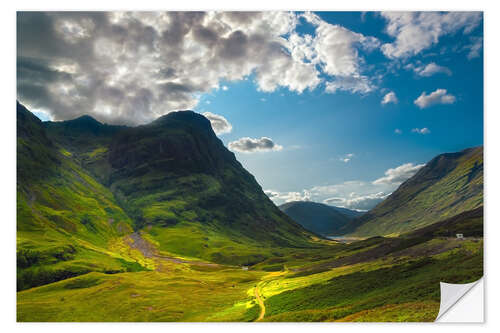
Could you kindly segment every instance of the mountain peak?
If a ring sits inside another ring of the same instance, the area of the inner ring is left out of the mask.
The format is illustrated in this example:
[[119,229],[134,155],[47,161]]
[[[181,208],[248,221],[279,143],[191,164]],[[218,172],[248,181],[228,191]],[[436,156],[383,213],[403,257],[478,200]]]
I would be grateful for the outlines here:
[[81,122],[97,124],[101,125],[103,124],[91,116],[86,114],[69,121],[76,122]]
[[170,126],[174,126],[180,124],[187,125],[192,127],[196,127],[201,129],[208,130],[213,132],[210,121],[202,115],[196,112],[189,110],[181,110],[168,113],[160,117],[151,123],[151,125],[156,125],[163,126],[167,125]]

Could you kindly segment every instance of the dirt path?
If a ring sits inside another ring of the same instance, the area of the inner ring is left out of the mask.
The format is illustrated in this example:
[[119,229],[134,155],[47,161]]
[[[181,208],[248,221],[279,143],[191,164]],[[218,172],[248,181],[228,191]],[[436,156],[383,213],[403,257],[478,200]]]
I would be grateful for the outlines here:
[[187,264],[200,266],[204,266],[217,267],[221,265],[217,265],[219,264],[197,261],[192,261],[179,258],[162,255],[158,253],[158,251],[154,245],[149,242],[142,237],[139,232],[135,232],[127,236],[128,240],[127,242],[131,248],[139,250],[145,258],[154,259],[159,262],[157,269],[158,270],[160,269],[162,261],[167,261],[172,263],[181,264]]
[[259,287],[257,285],[254,290],[255,298],[257,299],[260,309],[261,309],[260,314],[257,320],[255,321],[259,321],[263,319],[264,318],[266,309],[264,303],[261,298],[259,291]]

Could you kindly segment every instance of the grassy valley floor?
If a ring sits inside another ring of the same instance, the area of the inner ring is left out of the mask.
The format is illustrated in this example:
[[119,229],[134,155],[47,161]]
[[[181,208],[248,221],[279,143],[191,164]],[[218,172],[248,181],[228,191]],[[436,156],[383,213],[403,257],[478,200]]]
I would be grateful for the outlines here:
[[433,321],[439,310],[439,282],[465,283],[477,280],[482,276],[483,240],[479,237],[470,237],[462,241],[452,237],[412,235],[396,238],[374,238],[349,244],[330,242],[321,249],[277,249],[281,256],[271,258],[249,268],[231,265],[216,264],[195,258],[183,257],[159,249],[145,232],[136,232],[123,237],[110,249],[147,267],[145,271],[110,274],[95,272],[18,292],[17,297],[17,321]]

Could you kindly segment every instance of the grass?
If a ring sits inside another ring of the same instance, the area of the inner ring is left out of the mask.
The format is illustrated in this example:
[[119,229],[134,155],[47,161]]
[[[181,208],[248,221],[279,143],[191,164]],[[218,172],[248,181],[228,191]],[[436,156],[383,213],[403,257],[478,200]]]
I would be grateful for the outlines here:
[[[408,304],[426,302],[428,306],[433,303],[438,305],[434,306],[424,307],[426,314],[416,313],[415,321],[424,317],[430,320],[434,319],[439,309],[439,281],[454,283],[467,283],[479,279],[482,275],[482,246],[476,246],[472,252],[469,244],[464,243],[463,247],[445,252],[433,257],[423,257],[416,259],[401,258],[403,262],[387,266],[376,267],[362,264],[349,268],[344,267],[306,277],[294,278],[290,281],[285,280],[277,282],[282,290],[275,294],[277,286],[271,286],[263,293],[268,296],[266,303],[268,320],[293,321],[306,319],[302,316],[312,310],[315,315],[308,318],[315,321],[318,315],[324,320],[337,320],[361,312],[393,304]],[[315,283],[311,284],[311,279],[316,279]],[[405,317],[405,321],[413,318]],[[333,270],[334,276],[330,279]]]
[[[475,239],[458,241],[459,246],[448,248],[443,252],[437,251],[432,255],[421,255],[418,249],[423,244],[411,245],[407,248],[378,260],[369,260],[361,263],[328,269],[303,275],[296,271],[297,267],[307,269],[311,264],[296,265],[295,271],[289,270],[287,257],[275,258],[268,262],[284,261],[282,271],[268,272],[261,270],[245,270],[223,266],[209,267],[169,262],[163,265],[154,264],[155,270],[113,274],[92,273],[24,291],[18,292],[18,320],[23,321],[254,321],[261,312],[254,298],[254,288],[258,286],[266,308],[265,320],[270,321],[433,321],[439,309],[439,282],[464,283],[476,280],[482,276],[482,241]],[[436,238],[428,241],[430,249],[443,240]],[[92,308],[105,309],[96,313]],[[340,251],[335,245],[332,253]],[[319,261],[324,263],[335,258]],[[350,255],[358,253],[354,249]],[[365,246],[372,246],[369,241]]]
[[250,299],[245,292],[253,282],[243,282],[250,277],[254,280],[258,277],[257,273],[238,270],[224,270],[219,272],[173,271],[169,274],[154,272],[142,272],[107,275],[100,273],[93,273],[18,293],[18,321],[197,321],[202,320],[221,321],[238,320],[246,316],[250,319],[246,306],[238,303]]
[[[164,119],[140,128],[105,127],[86,117],[74,123],[52,123],[47,126],[51,135],[46,135],[37,119],[21,111],[18,120],[18,140],[17,231],[17,321],[255,321],[261,312],[254,295],[257,289],[266,307],[264,321],[430,321],[436,316],[439,305],[439,282],[462,283],[478,279],[483,273],[482,215],[469,214],[406,234],[393,233],[393,237],[375,237],[346,244],[320,239],[302,229],[277,210],[263,193],[253,177],[240,167],[233,155],[221,149],[218,139],[193,135],[197,122],[187,126],[178,120],[165,127]],[[451,239],[449,235],[459,231],[467,236],[463,241]],[[455,180],[442,185],[446,191],[455,191]],[[138,237],[142,238],[144,248],[134,244]],[[163,155],[167,151],[175,151],[175,158]],[[445,199],[434,197],[433,201],[445,203]],[[467,174],[463,169],[457,179]],[[85,134],[89,127],[93,135]]]
[[131,220],[117,204],[112,193],[102,185],[71,159],[63,150],[58,156],[57,176],[46,177],[41,181],[31,181],[29,185],[22,182],[18,183],[17,202],[17,213],[18,217],[17,232],[18,288],[20,290],[92,271],[127,271],[132,265],[124,258],[108,256],[107,247],[115,240],[132,231]]
[[[483,205],[483,149],[480,147],[458,156],[446,160],[437,156],[435,168],[429,171],[433,173],[419,178],[412,182],[405,183],[386,200],[362,218],[364,222],[349,235],[365,237],[376,235],[396,235],[421,228],[457,214],[474,209]],[[450,168],[444,175],[440,174],[440,168]],[[429,164],[433,164],[432,160]]]
[[[463,246],[431,257],[415,258],[390,258],[337,268],[305,276],[298,276],[290,271],[275,272],[247,271],[223,267],[206,269],[200,269],[188,264],[172,264],[165,272],[153,271],[113,274],[92,273],[24,291],[18,293],[18,321],[253,321],[260,311],[253,298],[253,288],[258,284],[267,309],[264,320],[273,321],[432,321],[439,308],[439,281],[462,283],[473,281],[482,275],[482,243],[471,241],[460,242]],[[96,313],[95,308],[103,309]]]

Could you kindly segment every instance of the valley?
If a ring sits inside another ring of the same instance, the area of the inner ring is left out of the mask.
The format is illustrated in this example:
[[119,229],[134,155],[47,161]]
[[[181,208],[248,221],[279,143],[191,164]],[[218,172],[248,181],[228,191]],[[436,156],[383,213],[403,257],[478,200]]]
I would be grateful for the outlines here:
[[[191,111],[173,112],[147,125],[132,127],[106,125],[86,116],[63,122],[42,122],[18,102],[17,109],[17,164],[17,320],[25,322],[54,321],[433,321],[439,310],[439,282],[464,283],[475,281],[483,275],[482,147],[439,158],[406,182],[391,196],[367,214],[347,218],[330,211],[324,216],[338,218],[326,229],[309,230],[274,205],[254,178],[216,136],[206,118]],[[331,240],[320,233],[337,230],[348,242]]]

